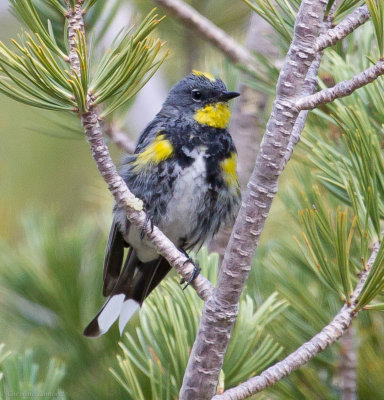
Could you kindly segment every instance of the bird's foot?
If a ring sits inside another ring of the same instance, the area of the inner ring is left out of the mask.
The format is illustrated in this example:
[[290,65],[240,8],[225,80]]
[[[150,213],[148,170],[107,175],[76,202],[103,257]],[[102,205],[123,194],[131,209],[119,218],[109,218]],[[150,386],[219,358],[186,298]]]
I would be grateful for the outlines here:
[[194,261],[183,249],[180,249],[183,253],[187,255],[188,259],[184,262],[184,264],[189,262],[193,264],[194,266],[194,268],[191,277],[187,280],[183,278],[180,281],[181,286],[182,284],[186,283],[182,290],[185,290],[197,277],[200,273],[201,272],[201,268],[199,266],[198,262]]
[[145,236],[146,232],[146,230],[149,223],[150,225],[150,234],[151,232],[152,234],[154,225],[152,220],[151,219],[148,214],[147,214],[141,230],[140,235],[140,239],[143,240]]

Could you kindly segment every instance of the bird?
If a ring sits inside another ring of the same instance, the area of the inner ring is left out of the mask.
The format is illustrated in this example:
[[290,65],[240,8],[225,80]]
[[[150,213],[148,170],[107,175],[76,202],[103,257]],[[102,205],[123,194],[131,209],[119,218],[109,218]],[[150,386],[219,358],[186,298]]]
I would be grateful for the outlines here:
[[[143,201],[148,223],[155,225],[182,251],[197,250],[215,235],[222,224],[232,225],[237,214],[242,198],[236,169],[237,163],[237,150],[228,129],[231,114],[228,101],[240,95],[237,91],[228,91],[223,81],[210,73],[195,70],[173,86],[159,112],[143,131],[138,140],[134,154],[124,157],[119,173],[133,194]],[[105,253],[103,277],[103,296],[109,297],[97,315],[84,330],[84,336],[97,337],[107,332],[119,318],[119,328],[121,336],[127,323],[147,297],[172,268],[167,260],[158,254],[150,242],[146,240],[144,233],[130,224],[123,209],[115,205],[113,212],[113,220]],[[188,284],[198,275],[200,269],[195,262],[194,272]]]

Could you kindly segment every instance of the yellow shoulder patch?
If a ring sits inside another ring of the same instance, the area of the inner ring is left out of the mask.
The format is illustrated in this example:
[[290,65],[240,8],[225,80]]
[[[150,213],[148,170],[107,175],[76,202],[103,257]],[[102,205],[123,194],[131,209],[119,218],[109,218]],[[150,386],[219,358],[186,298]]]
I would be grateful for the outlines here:
[[226,128],[229,122],[231,114],[228,106],[224,103],[217,103],[215,104],[211,104],[197,110],[195,114],[194,118],[199,124],[203,125],[207,125],[211,127],[222,129]]
[[168,139],[167,140],[164,134],[161,134],[156,137],[154,141],[150,144],[140,153],[138,155],[136,159],[132,164],[135,170],[139,170],[151,164],[157,164],[167,159],[172,155],[174,150],[172,145]]
[[216,80],[216,79],[213,74],[212,74],[208,72],[202,72],[197,70],[193,70],[192,72],[194,75],[204,77],[212,82],[215,82]]
[[237,164],[237,154],[233,151],[230,156],[220,162],[220,166],[222,170],[223,174],[223,177],[224,181],[229,188],[237,188],[239,187],[238,178],[236,170]]

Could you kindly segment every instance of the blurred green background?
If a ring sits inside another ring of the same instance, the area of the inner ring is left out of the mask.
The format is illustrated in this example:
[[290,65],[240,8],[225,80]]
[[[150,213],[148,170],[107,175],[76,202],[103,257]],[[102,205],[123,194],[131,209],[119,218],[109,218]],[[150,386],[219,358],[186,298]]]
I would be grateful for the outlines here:
[[[116,325],[103,338],[92,340],[82,337],[83,328],[103,302],[101,294],[102,261],[111,218],[112,199],[97,171],[76,117],[38,110],[19,104],[0,95],[0,344],[0,371],[5,373],[6,388],[0,373],[0,400],[7,399],[1,389],[53,391],[61,399],[98,399],[170,400],[176,398],[199,319],[201,303],[191,288],[183,293],[172,275],[149,299],[137,318],[130,324],[124,337],[120,338]],[[259,372],[309,339],[331,320],[342,305],[342,300],[317,273],[303,247],[302,233],[305,229],[297,211],[314,205],[327,210],[333,223],[337,206],[350,207],[350,201],[342,180],[326,157],[330,147],[334,157],[348,164],[352,153],[343,138],[346,133],[356,130],[355,121],[365,120],[357,129],[376,144],[382,142],[382,126],[384,119],[383,81],[379,80],[368,89],[311,114],[302,143],[281,178],[279,193],[273,205],[240,306],[240,314],[224,365],[221,383],[226,389]],[[182,25],[167,17],[154,34],[167,42],[172,53],[157,74],[129,105],[117,116],[123,129],[133,141],[159,109],[173,83],[194,69],[210,71],[223,78],[231,91],[238,87],[240,73],[222,55]],[[337,343],[266,393],[264,399],[280,399],[337,400],[342,394],[341,368],[344,345]],[[384,383],[382,379],[384,322],[382,312],[361,313],[355,324],[358,365],[358,390],[361,399],[384,399]],[[345,43],[326,52],[320,75],[324,83],[344,80],[368,66],[367,58],[360,56],[376,48],[372,27],[367,24],[360,33],[353,34]],[[190,4],[240,42],[244,44],[251,12],[241,0],[190,0]],[[275,33],[271,42],[279,56],[260,62],[265,68],[265,80],[246,79],[248,85],[265,92],[265,111],[259,111],[259,124],[263,127],[269,114],[277,77],[276,61],[285,57],[288,41]],[[97,47],[96,57],[104,52],[120,29],[140,20],[154,6],[151,0],[115,0],[121,5],[115,19]],[[20,23],[9,13],[7,1],[0,0],[0,39],[6,44],[20,32]],[[204,272],[214,282],[218,266],[217,256],[204,251],[198,256]],[[361,262],[360,239],[356,233],[352,243],[351,267],[354,283],[356,267]],[[292,5],[283,19],[291,31],[299,0],[279,3]],[[118,164],[123,153],[110,143],[113,158]],[[335,277],[339,272],[333,257],[330,262]],[[348,7],[356,6],[360,2],[344,0]],[[334,251],[334,243],[325,243],[330,254]],[[343,114],[345,110],[352,110],[350,120]],[[381,154],[378,150],[374,155],[381,160]],[[41,366],[37,374],[35,364]]]
[[[18,240],[20,215],[28,208],[54,209],[65,223],[71,223],[88,210],[97,209],[101,199],[87,199],[86,193],[92,188],[100,184],[100,179],[89,155],[89,148],[84,138],[79,135],[71,135],[71,138],[58,138],[64,131],[62,127],[57,127],[51,119],[55,113],[45,113],[39,110],[20,104],[0,95],[0,134],[1,138],[0,159],[0,237]],[[0,15],[0,40],[6,43],[20,32],[20,23],[12,16],[4,5],[6,1],[2,0],[2,11]]]

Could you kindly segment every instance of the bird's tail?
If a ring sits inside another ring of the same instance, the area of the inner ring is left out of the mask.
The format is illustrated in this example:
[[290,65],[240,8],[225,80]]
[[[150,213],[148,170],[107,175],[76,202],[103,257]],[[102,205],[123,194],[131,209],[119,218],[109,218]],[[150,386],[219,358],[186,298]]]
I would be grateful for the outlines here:
[[110,296],[96,316],[84,330],[84,336],[97,337],[107,332],[116,320],[119,319],[119,326],[120,334],[122,334],[124,328],[134,313],[138,310],[145,299],[149,294],[160,282],[164,278],[171,268],[167,261],[161,257],[155,260],[143,264],[137,257],[135,250],[130,249],[127,256],[123,270]]

